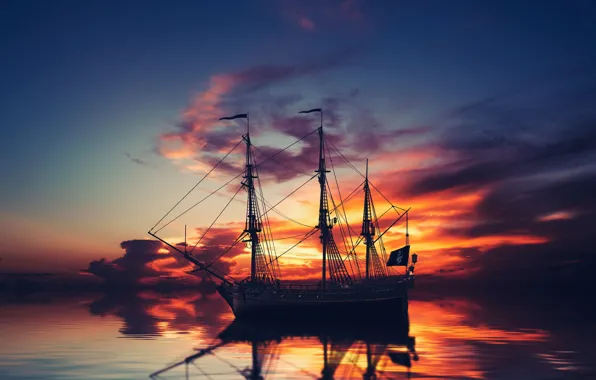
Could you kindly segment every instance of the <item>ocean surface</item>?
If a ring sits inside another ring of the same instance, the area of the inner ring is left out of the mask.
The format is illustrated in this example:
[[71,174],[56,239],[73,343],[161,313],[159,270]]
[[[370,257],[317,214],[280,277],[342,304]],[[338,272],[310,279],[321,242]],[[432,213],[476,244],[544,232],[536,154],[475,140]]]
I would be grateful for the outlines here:
[[550,300],[539,302],[534,298],[481,301],[461,297],[417,296],[409,304],[408,321],[401,321],[390,315],[371,316],[375,320],[365,325],[350,321],[350,333],[328,336],[320,326],[288,326],[282,321],[274,327],[255,329],[249,337],[236,335],[233,315],[217,294],[185,293],[159,294],[151,290],[128,294],[34,295],[4,298],[0,302],[0,379],[147,379],[157,371],[164,370],[155,379],[520,379],[596,379],[595,314]]

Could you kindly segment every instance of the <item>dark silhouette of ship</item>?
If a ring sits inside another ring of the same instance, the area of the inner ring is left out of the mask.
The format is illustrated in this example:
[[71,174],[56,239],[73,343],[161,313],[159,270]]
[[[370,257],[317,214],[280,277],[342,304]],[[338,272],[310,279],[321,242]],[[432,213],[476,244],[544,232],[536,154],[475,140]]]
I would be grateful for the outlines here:
[[[231,151],[189,191],[185,197],[195,188],[243,141],[246,146],[246,158],[244,170],[233,179],[242,176],[241,187],[247,191],[246,218],[245,228],[236,240],[220,257],[241,241],[250,245],[251,257],[250,276],[239,281],[216,269],[212,263],[204,263],[187,248],[186,240],[183,249],[160,238],[156,234],[175,219],[158,229],[154,230],[169,213],[164,216],[148,233],[175,250],[201,270],[221,280],[218,291],[232,309],[236,317],[291,317],[308,318],[324,314],[348,315],[355,310],[366,309],[369,313],[402,311],[407,309],[408,290],[414,283],[414,266],[417,260],[417,254],[410,255],[408,224],[409,210],[394,206],[368,179],[368,159],[365,174],[359,172],[323,132],[323,109],[314,109],[300,113],[320,113],[321,126],[289,146],[257,163],[254,154],[254,146],[251,141],[248,114],[239,114],[219,120],[247,119],[247,132]],[[261,166],[298,142],[315,133],[318,133],[318,168],[308,181],[317,178],[319,185],[319,202],[318,223],[289,250],[277,255],[272,247],[273,235],[268,216],[269,211],[293,220],[275,208],[284,200],[293,194],[295,190],[275,205],[268,203],[263,195],[258,173]],[[318,232],[320,238],[322,259],[321,282],[312,286],[283,283],[278,259]],[[343,199],[332,160],[330,161],[339,198],[336,204],[327,175],[329,172],[326,159],[332,150],[363,178],[363,183]],[[364,201],[361,231],[355,243],[352,236],[356,234],[348,222],[344,205],[360,188],[364,193]],[[403,218],[406,226],[405,245],[387,255],[382,237]],[[372,195],[373,188],[383,196],[391,207],[377,217]],[[395,219],[382,233],[378,220],[390,211],[395,211]],[[364,271],[356,250],[360,244],[365,246]],[[344,253],[336,242],[333,232],[338,229],[344,242]],[[395,267],[403,267],[403,273],[398,273]]]
[[[406,368],[405,375],[410,379],[412,360],[417,361],[418,356],[415,350],[415,338],[409,335],[409,327],[408,312],[392,315],[390,323],[379,324],[379,316],[368,313],[364,323],[354,325],[348,316],[338,321],[322,317],[317,323],[307,320],[277,321],[276,322],[252,319],[236,319],[218,335],[215,343],[165,368],[153,373],[149,376],[156,379],[165,374],[174,375],[173,371],[181,366],[185,366],[186,377],[190,377],[191,370],[200,372],[205,378],[210,378],[209,368],[201,368],[200,358],[207,356],[214,357],[231,367],[239,378],[254,380],[264,380],[268,378],[277,378],[280,374],[274,373],[275,361],[283,362],[286,368],[299,372],[302,377],[324,380],[360,378],[364,380],[373,380],[389,374],[388,369],[389,362]],[[322,367],[319,373],[312,373],[310,369],[301,367],[285,359],[279,344],[285,340],[294,338],[315,338],[320,342],[322,351]],[[251,364],[247,367],[239,367],[237,362],[226,360],[225,356],[217,351],[230,344],[249,344],[251,351]],[[362,354],[366,355],[366,366],[362,368],[358,365]],[[231,379],[232,373],[226,373]],[[222,366],[217,366],[220,372]]]

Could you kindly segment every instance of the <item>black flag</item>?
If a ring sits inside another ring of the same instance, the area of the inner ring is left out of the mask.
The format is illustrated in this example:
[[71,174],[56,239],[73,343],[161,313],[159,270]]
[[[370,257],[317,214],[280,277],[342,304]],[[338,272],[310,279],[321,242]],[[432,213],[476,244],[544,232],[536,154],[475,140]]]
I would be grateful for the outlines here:
[[401,365],[410,368],[412,364],[411,365],[411,360],[409,354],[407,353],[391,352],[388,354],[392,362],[398,365]]
[[238,114],[233,116],[227,117],[223,117],[218,120],[231,120],[239,118],[247,118],[248,116],[248,114]]
[[399,249],[392,251],[386,265],[389,266],[407,266],[409,257],[410,245],[407,245]]
[[313,109],[306,111],[301,111],[298,113],[306,113],[317,112],[321,112],[322,109],[320,108],[315,108],[317,109]]

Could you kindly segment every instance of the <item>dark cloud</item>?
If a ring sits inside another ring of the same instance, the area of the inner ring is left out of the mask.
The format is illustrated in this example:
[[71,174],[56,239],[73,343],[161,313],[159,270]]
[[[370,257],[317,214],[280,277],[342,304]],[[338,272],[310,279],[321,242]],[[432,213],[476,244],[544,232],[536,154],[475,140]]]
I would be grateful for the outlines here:
[[[476,278],[558,281],[579,281],[586,279],[590,270],[596,269],[595,257],[590,244],[596,210],[596,163],[596,109],[586,107],[587,103],[596,104],[596,86],[582,85],[580,89],[563,91],[556,96],[552,94],[525,102],[493,98],[459,108],[453,112],[437,144],[439,153],[449,158],[439,165],[410,173],[407,191],[411,196],[437,193],[448,190],[463,194],[482,191],[483,197],[470,212],[476,222],[474,226],[451,228],[451,234],[465,238],[511,236],[533,236],[543,238],[547,242],[540,244],[512,245],[503,243],[477,256],[468,265],[477,268]],[[468,254],[461,249],[461,255]]]
[[[254,139],[272,131],[293,137],[300,137],[316,127],[311,118],[303,117],[287,117],[288,114],[295,115],[299,110],[299,104],[302,100],[302,95],[294,94],[270,95],[268,88],[279,83],[306,76],[310,76],[348,65],[358,49],[348,48],[315,60],[308,60],[294,65],[262,65],[231,73],[225,73],[212,76],[209,88],[198,95],[176,126],[179,131],[163,134],[156,151],[163,156],[176,160],[193,158],[202,164],[209,165],[216,163],[226,151],[232,148],[246,131],[246,120],[236,120],[229,122],[218,122],[221,116],[250,110],[252,124],[256,123],[251,132]],[[340,125],[341,119],[339,114],[335,111],[337,99],[324,99],[317,106],[325,105],[325,123],[332,129]],[[237,166],[227,162],[220,169],[229,173]],[[241,151],[229,157],[236,162],[242,162]],[[285,174],[276,179],[286,178]],[[295,155],[298,159],[304,155]]]
[[256,162],[260,163],[258,170],[263,179],[272,179],[276,181],[286,181],[301,176],[306,178],[315,174],[314,171],[318,165],[318,148],[312,143],[306,143],[298,152],[294,153],[286,151],[279,153],[279,148],[267,147],[259,147],[255,153]]
[[548,181],[548,176],[556,177],[559,170],[570,171],[575,168],[588,167],[596,155],[596,117],[591,122],[569,123],[565,129],[548,136],[535,137],[534,141],[523,141],[512,132],[511,137],[503,136],[484,136],[474,139],[462,132],[463,138],[456,142],[449,138],[442,147],[446,151],[454,151],[459,155],[460,159],[437,168],[422,173],[409,189],[412,193],[421,194],[460,187],[474,186],[478,187],[537,176],[543,174],[544,178],[534,180],[535,183]]
[[[316,106],[322,106],[324,113],[323,123],[325,128],[325,136],[332,143],[326,145],[327,154],[331,159],[336,167],[346,166],[345,162],[335,150],[335,146],[341,151],[342,155],[355,162],[362,162],[366,158],[393,147],[412,136],[417,136],[428,132],[428,128],[414,128],[392,129],[388,128],[367,108],[353,104],[353,90],[348,94],[322,98]],[[273,177],[277,182],[292,179],[306,173],[311,173],[318,167],[319,143],[318,133],[313,133],[298,144],[299,149],[294,149],[280,153],[272,160],[264,164],[262,172]],[[297,110],[315,108],[315,102],[299,108],[295,104],[290,108],[272,107],[267,108],[267,114],[262,116],[266,119],[269,130],[297,139],[301,139],[307,134],[313,131],[320,123],[318,114],[302,115],[296,115]],[[257,162],[261,162],[279,151],[278,147],[258,146]]]
[[[214,268],[221,273],[228,274],[232,272],[233,268],[236,264],[234,258],[244,253],[244,247],[243,243],[236,244],[233,248],[229,249],[239,235],[242,231],[242,229],[232,226],[228,228],[223,227],[211,228],[201,242],[199,246],[192,250],[192,246],[188,249],[202,262],[209,264],[213,263],[217,259],[213,265]],[[194,273],[198,276],[205,278],[209,277],[207,273],[200,271]],[[197,229],[198,236],[204,235],[204,229]]]
[[270,116],[271,122],[270,127],[277,131],[297,139],[301,138],[308,133],[315,129],[316,127],[311,118],[305,117],[301,115],[290,116],[286,116],[281,113],[276,113]]
[[[505,283],[524,283],[538,288],[542,285],[557,285],[572,287],[577,284],[594,283],[593,273],[596,268],[595,254],[590,245],[591,239],[586,239],[585,232],[580,238],[555,240],[545,244],[518,246],[505,245],[491,249],[483,253],[473,264],[479,269],[471,275],[471,279],[475,280]],[[578,226],[578,223],[562,223],[559,225],[566,229],[573,226],[580,227],[580,231],[584,230],[585,226]],[[580,218],[582,223],[593,221],[594,214],[588,218]]]
[[[506,187],[494,188],[471,212],[475,213],[479,223],[469,228],[453,228],[446,233],[466,239],[478,237],[527,235],[545,237],[546,243],[517,245],[503,243],[503,244],[485,251],[477,248],[463,249],[455,249],[445,253],[462,257],[466,260],[460,265],[467,269],[475,269],[471,279],[495,282],[556,283],[572,284],[593,281],[593,277],[590,273],[596,270],[596,255],[592,246],[593,221],[596,217],[596,202],[593,196],[596,190],[596,176],[589,178],[576,177],[573,181],[556,182],[551,185],[533,189],[525,189]],[[556,210],[566,210],[561,216],[550,219],[545,216],[556,215]]]
[[132,161],[132,162],[142,166],[153,167],[150,163],[146,161],[136,157],[133,157],[130,153],[126,152],[125,151],[124,155]]
[[[161,283],[184,278],[192,283],[196,283],[198,279],[209,280],[209,275],[202,271],[192,272],[192,276],[187,276],[188,272],[192,267],[184,257],[157,240],[131,240],[120,243],[125,252],[123,256],[112,261],[104,259],[92,261],[84,272],[90,273],[102,278],[107,286],[125,286],[129,287],[146,286],[155,286]],[[238,232],[233,229],[212,228],[195,250],[191,244],[187,249],[202,262],[209,264],[225,252],[238,236]],[[244,246],[238,243],[234,248],[226,252],[224,256],[213,264],[213,268],[228,275],[236,264],[233,258],[243,253]],[[178,247],[184,251],[184,243],[178,243]],[[202,235],[203,231],[199,230],[197,234]],[[172,252],[166,252],[165,248]]]
[[121,257],[113,261],[109,261],[104,258],[91,262],[85,271],[102,278],[107,282],[115,284],[127,284],[131,285],[138,284],[140,279],[150,277],[158,277],[160,273],[146,265],[164,255],[157,252],[159,249],[163,248],[163,244],[157,241],[147,240],[129,240],[121,243],[121,248],[125,249],[125,254]]
[[[476,211],[483,219],[484,223],[468,230],[470,236],[482,236],[523,230],[553,239],[566,238],[566,234],[587,232],[590,227],[581,228],[576,221],[579,216],[592,215],[596,216],[596,201],[593,196],[596,192],[596,170],[591,177],[578,177],[564,181],[556,181],[538,188],[531,188],[503,186],[494,188],[477,206]],[[569,218],[558,223],[547,223],[540,218],[559,211],[564,211],[569,214]],[[551,227],[557,225],[556,230]],[[573,228],[569,228],[572,224]]]
[[[217,165],[216,171],[219,173],[224,173],[235,176],[242,172],[245,168],[245,153],[241,153],[234,155],[230,155],[231,158],[226,160],[222,161],[222,157],[218,157],[209,155],[204,155],[204,156],[195,158],[195,161],[205,166],[209,170]],[[247,147],[242,147],[245,149]]]
[[[197,96],[194,103],[184,114],[183,119],[178,125],[179,132],[163,134],[162,142],[170,146],[160,152],[165,156],[176,160],[193,158],[201,169],[211,167],[219,161],[225,152],[232,148],[246,130],[246,119],[218,123],[219,116],[250,110],[252,143],[261,149],[255,154],[262,160],[265,156],[263,152],[273,154],[284,146],[272,146],[271,140],[287,140],[282,137],[298,139],[311,132],[319,125],[318,114],[298,115],[299,110],[322,107],[324,111],[323,121],[327,138],[340,148],[345,149],[344,155],[353,159],[361,160],[391,145],[397,140],[404,140],[409,136],[427,132],[420,128],[393,130],[385,126],[372,111],[361,106],[356,107],[354,101],[360,90],[352,89],[345,94],[323,95],[319,100],[306,102],[301,94],[272,94],[268,89],[279,83],[317,74],[348,65],[358,49],[349,47],[318,59],[291,65],[260,65],[236,72],[215,75],[211,79],[210,88]],[[295,178],[305,172],[311,172],[317,168],[319,143],[315,133],[311,138],[303,141],[293,149],[282,153],[274,160],[263,165],[261,172],[264,178],[276,181],[283,181]],[[216,169],[234,175],[243,165],[242,146]],[[343,165],[342,160],[336,160],[336,164]],[[267,141],[267,145],[259,144],[263,140]]]

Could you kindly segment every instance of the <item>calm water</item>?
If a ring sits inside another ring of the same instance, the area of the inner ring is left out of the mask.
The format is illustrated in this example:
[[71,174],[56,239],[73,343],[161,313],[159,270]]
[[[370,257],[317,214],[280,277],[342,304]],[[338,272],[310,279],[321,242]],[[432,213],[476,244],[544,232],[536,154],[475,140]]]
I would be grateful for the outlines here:
[[[463,298],[429,298],[409,301],[409,329],[389,316],[378,316],[376,326],[360,327],[355,323],[350,336],[322,336],[317,328],[304,328],[280,325],[266,336],[257,328],[252,334],[258,338],[248,341],[234,335],[233,316],[217,295],[186,294],[168,295],[143,292],[126,296],[87,295],[83,296],[32,296],[0,302],[0,379],[146,379],[153,373],[219,342],[218,335],[224,330],[230,339],[226,344],[186,364],[182,364],[162,373],[156,378],[171,379],[179,378],[228,379],[260,378],[273,379],[321,379],[324,372],[327,379],[402,379],[413,378],[438,379],[551,379],[596,378],[593,313],[580,312],[553,302],[534,307],[528,301],[483,303]],[[280,340],[271,340],[278,333]]]

